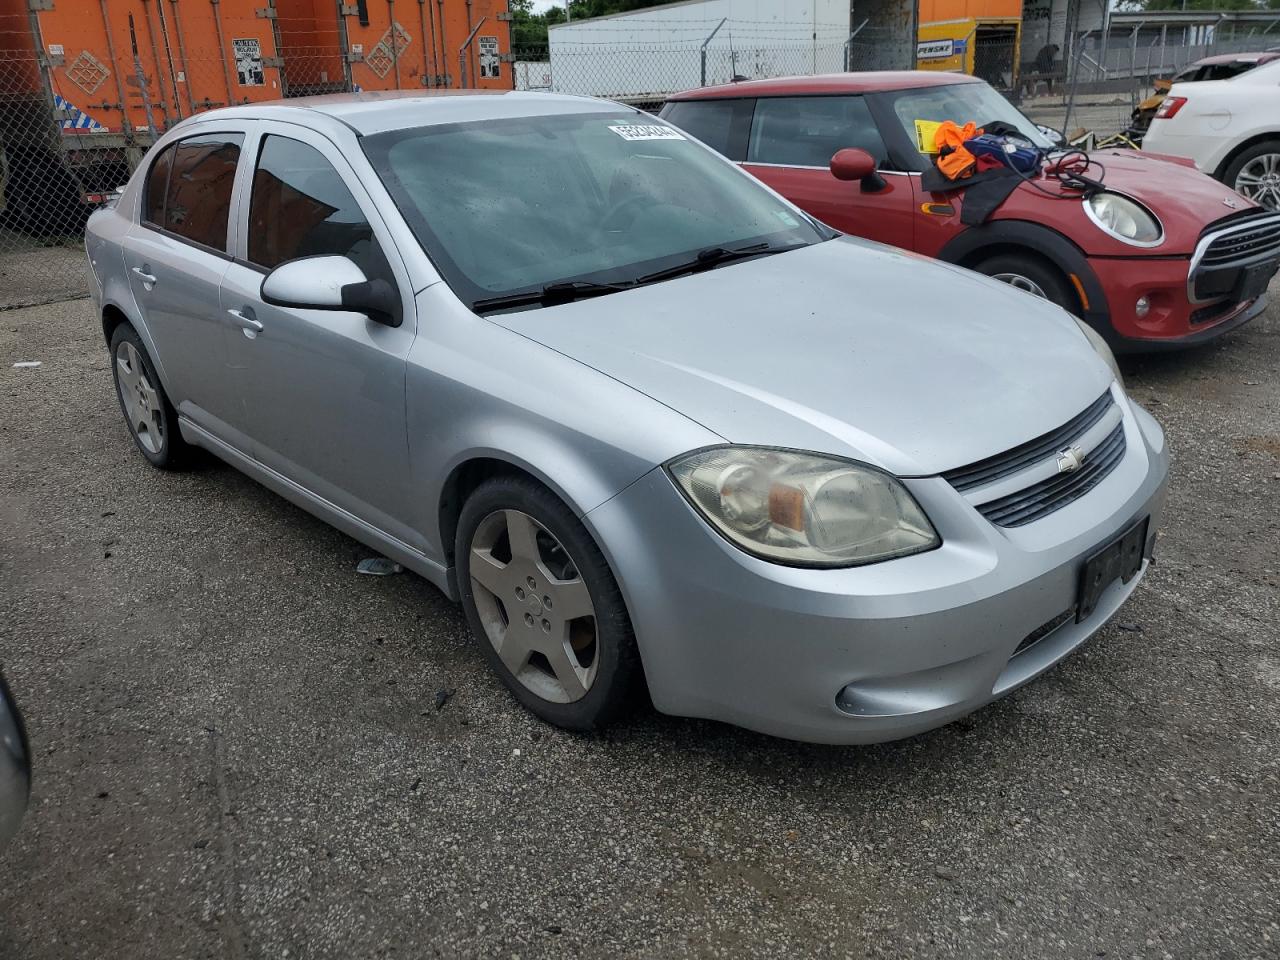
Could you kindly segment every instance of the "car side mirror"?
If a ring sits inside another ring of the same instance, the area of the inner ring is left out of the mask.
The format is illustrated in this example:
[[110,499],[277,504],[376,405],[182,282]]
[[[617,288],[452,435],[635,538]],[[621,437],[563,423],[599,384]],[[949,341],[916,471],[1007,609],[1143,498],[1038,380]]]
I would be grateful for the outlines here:
[[325,255],[295,259],[279,265],[263,279],[260,296],[264,302],[272,305],[291,308],[362,312],[374,321],[389,326],[399,326],[401,321],[399,299],[393,287],[383,279],[368,280],[359,266],[345,256]]
[[876,161],[869,152],[860,148],[845,148],[836,152],[830,161],[830,171],[835,178],[844,181],[860,181],[862,192],[877,192],[886,186],[885,182],[878,172]]
[[1036,124],[1037,129],[1041,135],[1048,139],[1055,148],[1064,149],[1068,145],[1066,136],[1062,131],[1042,124]]

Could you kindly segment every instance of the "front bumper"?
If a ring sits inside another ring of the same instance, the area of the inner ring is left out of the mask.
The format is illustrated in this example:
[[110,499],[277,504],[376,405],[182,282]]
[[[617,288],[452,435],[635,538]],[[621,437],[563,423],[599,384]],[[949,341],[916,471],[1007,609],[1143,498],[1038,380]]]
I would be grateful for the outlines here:
[[[1241,303],[1225,299],[1210,303],[1192,303],[1188,293],[1189,260],[1185,258],[1145,258],[1139,261],[1123,259],[1090,258],[1088,262],[1106,296],[1110,334],[1107,338],[1117,351],[1131,352],[1196,346],[1216,338],[1252,319],[1265,309],[1267,299],[1265,295]],[[1151,302],[1150,312],[1142,319],[1136,315],[1136,301],[1145,295]]]
[[906,480],[944,540],[937,550],[878,564],[835,570],[796,569],[759,560],[726,543],[688,504],[662,469],[656,469],[584,518],[616,573],[633,621],[653,702],[663,712],[721,720],[773,735],[816,742],[863,743],[901,738],[945,724],[1016,688],[1052,665],[1095,633],[1132,592],[1148,564],[1127,584],[1117,581],[1105,592],[1093,614],[1078,624],[1071,618],[1014,656],[1025,638],[1073,610],[1083,559],[1143,516],[1150,516],[1148,557],[1163,507],[1168,461],[1162,431],[1145,411],[1126,405],[1123,421],[1129,452],[1111,474],[1083,498],[1023,528],[998,528],[987,521],[940,477]]

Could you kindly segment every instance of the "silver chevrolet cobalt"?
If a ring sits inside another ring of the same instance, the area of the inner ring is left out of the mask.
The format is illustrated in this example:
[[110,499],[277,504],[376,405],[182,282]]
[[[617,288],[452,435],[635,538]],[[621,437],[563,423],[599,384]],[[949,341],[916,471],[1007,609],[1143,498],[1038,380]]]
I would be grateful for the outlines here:
[[542,719],[577,730],[616,720],[644,687],[662,712],[719,719],[787,738],[855,744],[907,736],[958,718],[1035,677],[1092,636],[1135,589],[1149,562],[1163,502],[1168,457],[1159,425],[1126,396],[1109,349],[1096,333],[1051,304],[968,272],[831,231],[677,129],[631,109],[585,98],[512,94],[346,96],[216,110],[182,122],[158,141],[113,208],[93,215],[86,243],[122,411],[141,453],[158,468],[177,467],[197,445],[430,581],[462,604],[480,649],[514,696]]

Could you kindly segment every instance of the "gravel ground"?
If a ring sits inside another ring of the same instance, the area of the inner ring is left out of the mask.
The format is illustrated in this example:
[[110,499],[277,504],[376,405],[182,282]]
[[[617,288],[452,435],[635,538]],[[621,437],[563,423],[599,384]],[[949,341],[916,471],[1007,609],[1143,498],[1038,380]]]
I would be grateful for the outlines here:
[[0,226],[0,309],[50,302],[82,295],[90,281],[90,277],[82,239],[44,240]]
[[129,442],[112,394],[107,359],[87,300],[0,313],[0,657],[28,716],[37,774],[29,817],[0,864],[0,956],[7,958],[562,957],[1268,957],[1280,946],[1280,516],[1280,308],[1208,349],[1126,362],[1131,390],[1167,427],[1176,460],[1159,562],[1130,604],[1092,643],[1035,683],[964,721],[911,741],[869,748],[816,748],[649,712],[604,736],[575,736],[545,727],[520,710],[485,669],[454,606],[416,577],[359,578],[353,566],[367,551],[229,469],[214,464],[177,476],[151,470]]

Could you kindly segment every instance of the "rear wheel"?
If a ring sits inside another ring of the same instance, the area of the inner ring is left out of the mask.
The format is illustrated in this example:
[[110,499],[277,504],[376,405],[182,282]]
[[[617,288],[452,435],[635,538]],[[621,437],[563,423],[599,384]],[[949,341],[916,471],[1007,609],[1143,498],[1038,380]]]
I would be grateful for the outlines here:
[[1050,301],[1075,314],[1079,314],[1080,306],[1065,277],[1056,267],[1037,257],[1017,254],[998,254],[976,264],[973,269],[980,273],[1001,281],[1030,294]]
[[162,469],[173,469],[186,463],[191,449],[182,438],[178,429],[176,412],[165,393],[144,345],[134,329],[127,323],[121,323],[114,331],[110,341],[113,375],[120,406],[137,447],[153,466]]
[[467,499],[460,516],[455,544],[459,591],[470,627],[492,668],[520,703],[544,720],[574,730],[594,729],[620,718],[631,704],[641,673],[632,627],[619,589],[605,559],[585,527],[557,497],[530,479],[515,476],[489,479]]
[[1229,164],[1223,176],[1223,181],[1243,196],[1270,210],[1280,210],[1280,140],[1269,140],[1255,145],[1244,151]]

